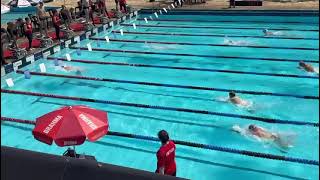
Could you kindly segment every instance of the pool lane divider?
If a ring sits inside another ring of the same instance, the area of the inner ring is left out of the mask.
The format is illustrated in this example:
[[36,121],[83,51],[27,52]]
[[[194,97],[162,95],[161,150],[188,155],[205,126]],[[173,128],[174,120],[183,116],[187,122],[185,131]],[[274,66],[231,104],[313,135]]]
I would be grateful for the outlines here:
[[[173,36],[186,36],[205,37],[224,37],[227,35],[225,34],[198,34],[180,33],[174,33],[156,32],[145,32],[127,31],[122,31],[126,34],[135,34],[150,35],[154,35]],[[269,39],[278,39],[297,40],[320,40],[317,38],[312,38],[288,37],[270,36],[262,36],[244,35],[233,35],[231,34],[226,36],[231,37],[250,38]],[[119,33],[120,31],[115,30],[111,31],[114,32]]]
[[18,94],[26,95],[30,96],[45,97],[60,99],[64,99],[80,101],[98,103],[120,106],[131,107],[159,110],[171,111],[189,113],[209,115],[237,118],[263,122],[267,123],[284,124],[297,125],[302,126],[306,126],[319,127],[319,123],[309,122],[298,121],[284,120],[270,118],[266,118],[253,116],[234,114],[228,113],[224,113],[211,111],[201,110],[182,108],[170,107],[154,105],[142,104],[134,103],[120,102],[104,100],[95,99],[70,96],[57,95],[53,94],[40,93],[14,90],[1,89],[1,93]]
[[[195,43],[177,42],[172,42],[156,41],[138,40],[120,39],[109,39],[110,41],[121,42],[140,43],[162,44],[179,45],[183,45],[202,46],[212,46],[231,47],[247,48],[272,49],[284,49],[291,50],[289,49],[296,50],[319,50],[319,48],[300,47],[282,47],[278,46],[276,47],[266,46],[244,45],[235,45],[221,44],[217,44],[199,43]],[[100,38],[92,37],[89,39],[96,40],[105,40],[105,38]]]
[[[201,22],[214,23],[218,22],[219,23],[243,23],[244,21],[240,21],[222,20],[209,21],[207,20],[184,19],[158,19],[155,21],[159,21],[166,22],[166,21],[173,22],[192,22],[196,23]],[[306,23],[304,22],[274,22],[276,21],[271,22],[265,21],[245,21],[247,23],[266,23],[271,24],[269,23],[276,24],[276,23],[283,24],[294,24],[303,25]],[[309,24],[314,25],[320,25],[317,23],[308,23],[309,26]],[[137,20],[141,21],[144,19],[139,18]]]
[[[262,58],[248,57],[232,56],[228,56],[208,55],[202,55],[182,53],[175,53],[155,52],[148,51],[128,50],[112,49],[98,48],[93,48],[91,49],[95,51],[110,52],[126,53],[145,54],[165,55],[180,56],[197,57],[212,58],[216,58],[235,59],[241,59],[252,60],[269,61],[288,62],[294,62],[298,63],[300,61],[298,60],[287,59],[275,58]],[[81,47],[73,46],[68,48],[72,49],[76,49],[87,50],[89,49],[85,47]],[[315,63],[319,63],[319,61],[315,60],[303,60],[304,62]]]
[[[248,94],[255,95],[264,95],[273,96],[288,97],[306,99],[310,99],[319,100],[319,96],[310,96],[296,95],[280,93],[266,92],[249,91],[245,90],[225,89],[221,88],[203,87],[199,86],[181,85],[172,84],[160,83],[149,82],[137,81],[122,80],[114,79],[102,78],[94,77],[90,77],[71,75],[56,74],[48,73],[32,72],[28,72],[32,75],[46,76],[57,77],[65,78],[78,79],[86,80],[99,81],[110,82],[128,84],[132,84],[148,86],[164,87],[175,88],[187,89],[200,90],[211,91],[224,92],[228,92],[233,91],[236,93]],[[18,69],[15,73],[24,74],[24,71]]]
[[[267,28],[248,27],[232,27],[214,26],[188,26],[180,25],[182,26],[172,25],[146,25],[138,24],[135,26],[140,27],[148,27],[165,28],[176,28],[193,29],[229,29],[246,30],[250,29],[253,30],[259,30],[261,31]],[[312,32],[319,32],[319,30],[310,30],[312,29],[306,30],[301,30],[286,28],[268,28],[270,30],[288,31],[295,31]],[[132,26],[131,24],[123,23],[122,22],[121,26]]]
[[[118,66],[140,67],[147,68],[153,68],[168,69],[183,70],[196,71],[211,72],[224,73],[243,74],[266,76],[286,77],[297,78],[299,78],[319,79],[319,77],[317,76],[297,75],[291,74],[287,74],[267,73],[251,72],[247,71],[243,71],[225,70],[214,69],[196,68],[185,67],[171,66],[152,65],[142,64],[136,64],[120,62],[113,62],[97,61],[78,59],[72,59],[73,62],[85,63],[92,64],[113,65]],[[47,57],[48,60],[54,60],[56,59],[64,61],[68,61],[68,59],[66,58],[61,58]]]
[[[282,161],[291,162],[302,164],[305,164],[319,166],[319,161],[313,160],[290,157],[265,153],[256,152],[252,151],[235,149],[234,148],[224,147],[213,145],[204,144],[177,140],[172,140],[175,144],[179,145],[197,148],[205,149],[223,152],[242,155],[254,157],[259,158],[269,159]],[[121,137],[136,139],[149,141],[153,141],[158,142],[159,140],[158,138],[150,136],[139,135],[135,134],[124,133],[120,132],[108,131],[107,135]],[[19,119],[6,117],[1,117],[1,121],[13,122],[17,123],[35,125],[35,121]]]

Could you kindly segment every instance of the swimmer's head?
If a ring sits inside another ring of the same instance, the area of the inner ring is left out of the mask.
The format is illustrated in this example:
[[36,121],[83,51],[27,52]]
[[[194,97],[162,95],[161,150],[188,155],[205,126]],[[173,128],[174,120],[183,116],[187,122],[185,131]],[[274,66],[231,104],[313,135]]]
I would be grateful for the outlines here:
[[256,131],[257,127],[256,126],[251,124],[252,125],[249,125],[248,129],[251,131]]
[[299,64],[299,66],[305,66],[307,64],[303,61],[300,61]]
[[162,144],[164,144],[169,140],[169,136],[167,132],[164,130],[162,130],[158,132],[158,137]]
[[234,91],[230,91],[232,92],[229,92],[229,98],[233,98],[237,95],[236,94]]
[[263,33],[267,33],[268,31],[268,29],[263,29]]

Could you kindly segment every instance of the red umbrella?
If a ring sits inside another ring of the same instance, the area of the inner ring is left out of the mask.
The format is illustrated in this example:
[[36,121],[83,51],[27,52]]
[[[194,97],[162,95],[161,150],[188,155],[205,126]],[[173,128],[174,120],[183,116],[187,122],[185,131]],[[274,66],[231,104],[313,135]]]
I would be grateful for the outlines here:
[[32,132],[35,138],[40,141],[45,143],[51,145],[53,141],[59,146],[71,146],[83,144],[87,137],[89,141],[95,141],[101,137],[107,134],[108,130],[108,120],[106,112],[94,109],[84,106],[66,106],[37,118],[35,127]]

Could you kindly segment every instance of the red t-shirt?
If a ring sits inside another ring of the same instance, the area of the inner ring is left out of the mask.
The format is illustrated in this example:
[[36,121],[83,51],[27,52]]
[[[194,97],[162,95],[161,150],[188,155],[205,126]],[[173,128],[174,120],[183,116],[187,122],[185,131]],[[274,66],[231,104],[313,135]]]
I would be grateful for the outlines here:
[[56,26],[60,26],[60,19],[58,15],[54,15],[53,18],[53,24]]
[[26,23],[26,27],[25,34],[32,34],[32,30],[33,32],[32,28],[32,24],[30,23]]
[[157,153],[157,157],[158,161],[157,164],[157,168],[156,172],[159,173],[159,171],[160,167],[164,167],[164,174],[169,175],[174,175],[172,174],[176,172],[175,152],[176,147],[173,141],[169,141],[168,143],[160,147],[160,148]]

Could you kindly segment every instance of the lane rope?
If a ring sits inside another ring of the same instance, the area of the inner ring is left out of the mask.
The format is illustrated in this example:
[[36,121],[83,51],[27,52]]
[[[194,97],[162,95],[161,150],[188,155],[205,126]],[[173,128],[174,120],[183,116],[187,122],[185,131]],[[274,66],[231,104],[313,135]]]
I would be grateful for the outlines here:
[[[78,62],[82,63],[95,64],[109,65],[122,66],[136,67],[151,68],[170,69],[183,70],[196,71],[211,72],[224,73],[243,74],[266,76],[286,77],[299,78],[319,79],[320,78],[316,76],[300,75],[290,74],[264,73],[256,72],[244,71],[224,70],[215,69],[195,68],[186,67],[172,66],[151,65],[143,64],[135,64],[120,62],[111,62],[97,61],[78,59],[72,59],[73,62]],[[48,60],[52,60],[56,59],[64,61],[68,61],[67,58],[59,58],[47,57]]]
[[[242,59],[251,60],[270,61],[276,61],[295,62],[299,63],[299,60],[286,59],[276,58],[264,58],[248,57],[230,56],[226,56],[208,55],[201,55],[182,53],[174,53],[156,52],[146,51],[128,50],[123,50],[111,49],[97,48],[93,48],[91,49],[96,51],[113,52],[127,53],[144,54],[150,54],[165,55],[182,56],[197,57],[212,58],[216,58],[235,59]],[[80,48],[82,50],[87,50],[87,48],[85,47],[79,47],[73,46],[75,47],[68,47],[71,49],[76,49]],[[304,60],[304,62],[315,63],[319,63],[319,61],[317,60]]]
[[[243,90],[228,89],[220,88],[209,87],[195,86],[181,85],[162,83],[149,82],[137,81],[122,80],[116,79],[101,78],[80,76],[70,75],[54,74],[48,73],[30,72],[30,74],[34,75],[45,76],[60,77],[67,78],[80,79],[87,80],[100,81],[111,82],[127,84],[132,84],[148,86],[166,87],[175,88],[187,89],[202,90],[208,91],[227,92],[233,91],[236,93],[246,94],[257,95],[279,96],[282,97],[291,97],[295,98],[308,99],[319,100],[319,96],[311,96],[297,95],[280,93],[266,92],[262,92]],[[16,73],[24,74],[24,71],[18,70],[17,69]]]
[[[319,48],[300,47],[289,47],[273,46],[275,47],[268,46],[264,46],[246,45],[237,45],[219,44],[215,44],[199,43],[195,43],[177,42],[171,42],[157,41],[139,40],[120,39],[109,39],[110,41],[121,42],[140,43],[145,43],[160,44],[164,44],[183,45],[201,46],[205,46],[230,47],[249,48],[268,49],[277,49],[296,50],[319,50]],[[102,38],[90,37],[90,39],[95,40],[105,40],[105,38]]]
[[[263,29],[267,29],[269,28],[264,28],[248,27],[232,27],[214,26],[184,26],[166,25],[145,25],[139,24],[135,26],[142,27],[148,27],[165,28],[178,28],[195,29],[234,29],[243,30],[243,29],[247,30],[249,29],[254,30],[258,30],[262,31]],[[319,30],[311,30],[313,29],[305,30],[300,30],[285,28],[270,28],[268,29],[271,30],[288,31],[298,31],[315,32],[319,32]],[[120,25],[125,26],[133,26],[130,24],[123,23]]]
[[306,126],[319,127],[319,123],[309,122],[298,121],[284,120],[270,118],[266,118],[246,115],[233,114],[229,113],[224,113],[211,111],[181,108],[170,107],[153,105],[135,103],[119,102],[105,100],[101,100],[89,98],[76,97],[70,96],[57,95],[53,94],[40,93],[21,91],[13,90],[1,89],[1,92],[5,93],[14,94],[19,94],[32,96],[45,97],[60,99],[66,99],[80,101],[99,103],[113,105],[129,107],[134,107],[148,109],[162,110],[180,112],[199,114],[212,115],[226,117],[230,117],[250,120],[263,122],[270,123],[284,124],[297,125]]
[[[227,35],[223,34],[198,34],[180,33],[174,33],[156,32],[146,32],[128,31],[123,31],[123,33],[128,34],[137,34],[150,35],[154,35],[173,36],[183,36],[208,37],[224,37]],[[228,35],[228,37],[235,37],[250,38],[269,39],[278,39],[297,40],[320,40],[317,38],[311,38],[293,37],[287,37],[269,36],[263,36],[245,35]],[[112,32],[120,33],[120,31],[114,30]]]
[[[236,154],[254,157],[268,159],[284,161],[297,163],[304,164],[319,166],[319,161],[313,160],[304,159],[292,157],[288,157],[284,156],[271,154],[256,152],[246,150],[242,150],[231,148],[212,145],[190,142],[178,140],[171,140],[176,144],[191,147],[205,149]],[[141,135],[125,133],[120,132],[108,131],[107,135],[122,137],[136,139],[150,141],[154,141],[159,142],[158,138],[154,137]],[[26,124],[35,125],[35,121],[25,120],[13,118],[3,117],[1,117],[1,121],[15,122],[18,123]]]
[[[186,19],[158,19],[155,21],[167,21],[172,22],[170,21],[177,22],[204,22],[213,23],[218,22],[229,23],[227,22],[236,23],[240,23],[245,21],[239,21],[217,20],[213,21],[207,20],[202,20]],[[270,23],[274,24],[279,23],[282,25],[283,24],[296,24],[301,25],[299,24],[304,24],[307,22],[297,22],[299,21],[293,22],[283,22],[279,21],[275,22],[267,21],[246,21],[244,22],[251,23]],[[308,23],[308,25],[320,25],[317,23]],[[137,20],[141,21],[145,19],[138,18]]]

